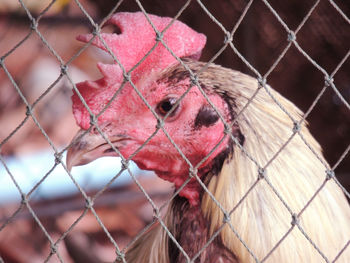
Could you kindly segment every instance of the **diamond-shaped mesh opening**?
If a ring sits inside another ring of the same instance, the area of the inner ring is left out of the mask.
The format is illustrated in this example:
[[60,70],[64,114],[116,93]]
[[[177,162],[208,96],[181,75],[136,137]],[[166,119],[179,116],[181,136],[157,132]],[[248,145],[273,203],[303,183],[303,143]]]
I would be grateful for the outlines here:
[[[344,32],[350,30],[350,25],[339,15],[329,2],[325,1],[320,3],[316,8],[300,31],[298,37],[298,43],[309,55],[312,58],[323,68],[330,72],[337,66],[338,62],[345,56],[348,51],[348,47],[346,43],[349,41],[349,35]],[[323,29],[331,26],[333,29],[332,34],[328,37]],[[332,56],[324,56],[322,50],[326,50],[335,55]],[[330,15],[325,18],[326,13]]]
[[[19,1],[15,9],[5,6],[6,17],[1,35],[1,76],[2,94],[14,94],[15,99],[2,96],[0,122],[6,128],[0,138],[1,162],[0,175],[17,198],[1,203],[0,234],[0,262],[27,262],[22,258],[31,258],[36,262],[155,262],[213,262],[220,259],[230,262],[348,262],[350,236],[348,228],[349,207],[343,195],[349,197],[349,183],[345,180],[348,173],[349,143],[346,120],[350,113],[347,80],[349,51],[346,45],[350,26],[347,7],[334,1],[316,1],[312,3],[299,3],[295,0],[283,5],[276,1],[257,1],[227,3],[179,1],[175,3],[160,1],[89,2],[48,1],[39,6]],[[145,49],[145,54],[130,65],[99,32],[109,31],[100,27],[117,11],[142,11],[145,28],[150,24],[156,41]],[[151,13],[178,19],[207,36],[207,46],[203,52],[202,63],[185,62],[165,36],[174,24],[174,19],[160,31]],[[76,82],[102,76],[92,68],[102,56],[115,67],[101,72],[106,80],[121,78],[121,83],[107,83],[112,91],[98,110]],[[65,151],[85,147],[92,135],[98,135],[104,148],[102,155],[117,153],[120,158],[104,158],[91,164],[85,170],[73,169],[64,161]],[[144,133],[137,146],[126,151],[110,133],[111,126],[103,122],[114,107],[133,117],[118,116],[119,120],[129,121],[135,126],[132,130]],[[183,74],[157,79],[161,66],[139,78],[143,64],[162,48],[168,51],[162,59],[181,64],[178,69]],[[69,143],[77,129],[69,109],[71,90],[87,115],[85,122],[77,121],[86,131]],[[160,86],[170,83],[171,95],[177,95],[156,108],[153,99],[163,92],[158,86],[152,86],[158,94],[153,94],[143,88],[150,80]],[[165,160],[156,167],[149,154],[145,149],[156,145],[160,150],[167,145],[164,154],[177,161]],[[192,99],[189,109],[198,109],[197,117],[187,121],[186,126],[173,116]],[[45,164],[43,170],[35,170],[19,161],[25,151],[34,155],[35,149],[48,159],[33,158],[32,163]],[[74,39],[77,34],[85,33],[88,28],[105,53],[90,47],[92,40],[81,47]],[[228,71],[222,76],[214,70],[213,62],[251,74],[253,78]],[[175,191],[151,172],[146,174],[137,169],[133,160],[142,168],[158,171],[158,175],[175,183]],[[326,160],[322,156],[318,145],[305,128],[306,121],[310,122],[311,131],[324,147]],[[299,112],[268,85],[270,85],[299,106],[305,113]],[[31,184],[26,187],[17,166],[25,170]],[[165,172],[174,163],[181,164],[173,171],[184,171],[180,174]],[[7,26],[14,15],[20,19],[16,27]],[[227,145],[230,150],[220,159],[217,152]],[[219,103],[216,93],[221,93],[229,110]],[[148,124],[137,118],[141,112],[148,120]],[[206,107],[201,116],[198,100]],[[209,142],[215,131],[218,135],[217,141]],[[224,80],[231,74],[236,74],[229,82]],[[21,253],[12,244],[23,246]],[[220,131],[210,130],[215,123]],[[116,76],[107,78],[108,71]],[[197,154],[196,148],[205,149]]]

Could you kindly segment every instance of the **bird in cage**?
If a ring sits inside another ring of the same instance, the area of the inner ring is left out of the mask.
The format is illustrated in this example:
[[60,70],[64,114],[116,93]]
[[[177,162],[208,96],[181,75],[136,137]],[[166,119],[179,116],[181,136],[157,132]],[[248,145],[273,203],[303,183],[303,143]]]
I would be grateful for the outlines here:
[[91,34],[78,36],[78,40],[88,42],[112,55],[115,60],[113,64],[96,63],[103,77],[98,80],[78,83],[72,97],[74,118],[81,129],[73,140],[67,156],[67,168],[85,164],[103,156],[123,156],[125,166],[130,159],[142,169],[154,171],[159,177],[174,184],[176,194],[163,217],[157,215],[158,221],[138,238],[126,252],[124,260],[128,262],[174,263],[179,262],[281,262],[285,263],[306,262],[350,262],[350,248],[346,246],[350,238],[350,208],[343,192],[339,186],[332,170],[322,155],[321,148],[309,132],[302,111],[264,82],[240,72],[217,65],[198,61],[207,38],[179,21],[140,12],[132,13],[123,12],[115,14],[106,22],[119,28],[117,33],[103,33],[95,37]]

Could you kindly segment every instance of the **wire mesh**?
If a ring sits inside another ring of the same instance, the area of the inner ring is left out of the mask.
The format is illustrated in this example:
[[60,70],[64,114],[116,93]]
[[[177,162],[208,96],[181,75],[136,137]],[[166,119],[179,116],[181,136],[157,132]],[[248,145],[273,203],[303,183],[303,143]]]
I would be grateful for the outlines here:
[[[0,154],[0,160],[7,173],[22,199],[17,208],[1,222],[0,233],[18,219],[20,214],[25,208],[50,245],[49,252],[43,262],[66,262],[63,252],[59,249],[69,234],[73,233],[80,221],[89,214],[93,216],[115,250],[115,262],[127,262],[125,254],[146,232],[157,224],[165,231],[168,239],[173,242],[186,262],[199,262],[202,253],[221,235],[224,228],[229,228],[233,236],[239,240],[255,262],[268,262],[274,253],[288,237],[292,231],[299,231],[325,262],[336,262],[346,250],[349,250],[350,238],[339,250],[335,257],[331,258],[320,248],[300,222],[304,213],[330,181],[335,182],[346,196],[350,198],[349,192],[337,179],[335,170],[348,156],[350,145],[345,146],[345,149],[333,166],[329,166],[313,144],[309,142],[301,128],[327,91],[332,90],[339,101],[349,113],[350,109],[348,100],[335,84],[334,78],[348,60],[350,53],[350,48],[330,73],[312,57],[298,41],[298,35],[322,1],[314,1],[294,31],[268,0],[261,1],[283,29],[285,34],[285,46],[264,74],[259,70],[242,54],[234,43],[235,35],[249,12],[254,1],[250,1],[245,4],[237,22],[230,25],[231,31],[207,8],[207,3],[200,1],[186,1],[173,17],[172,21],[161,32],[156,28],[144,7],[142,1],[135,0],[137,8],[142,12],[153,29],[156,37],[156,43],[139,62],[127,71],[101,35],[102,29],[110,17],[119,10],[124,1],[118,1],[103,19],[101,23],[97,23],[79,0],[74,1],[93,29],[93,37],[68,59],[63,59],[40,30],[40,22],[57,1],[51,1],[37,16],[33,15],[25,1],[19,0],[19,6],[25,13],[28,19],[29,32],[0,58],[0,67],[19,96],[26,109],[25,116],[18,126],[3,138],[0,144],[0,150],[28,122],[32,120],[51,148],[54,165],[28,192],[23,191],[14,174],[9,167],[5,158]],[[61,79],[66,79],[87,110],[90,116],[90,128],[80,136],[83,137],[94,129],[121,158],[121,169],[98,191],[91,195],[87,193],[67,167],[63,157],[64,152],[71,148],[74,142],[59,150],[39,120],[35,111],[39,103],[52,92]],[[225,128],[223,137],[209,152],[204,158],[194,165],[176,143],[169,132],[165,127],[167,119],[193,87],[197,87],[207,102],[215,111]],[[184,249],[164,217],[167,208],[185,187],[193,180],[197,181],[204,194],[208,195],[217,208],[218,213],[222,213],[224,220],[210,236],[201,248],[192,256]],[[120,246],[94,207],[96,202],[105,193],[123,172],[127,172],[139,190],[145,197],[153,212],[153,220],[148,224],[124,247]],[[262,183],[272,192],[289,214],[291,223],[285,232],[262,258],[258,254],[241,235],[237,226],[233,225],[231,219],[237,209],[244,205],[251,193]],[[159,133],[164,133],[167,138],[189,169],[188,179],[161,205],[156,203],[129,166],[132,159]],[[290,128],[290,135],[265,164],[260,161],[234,136],[232,124],[239,121],[242,114],[254,103],[260,92],[266,92],[271,99],[293,124]],[[188,72],[191,83],[190,87],[181,95],[172,109],[164,117],[160,116],[143,95],[138,86],[131,78],[134,71],[159,45],[163,45]],[[256,90],[230,124],[211,100],[199,77],[227,48],[231,50],[252,73],[258,84]],[[128,158],[124,156],[105,133],[97,121],[111,105],[123,90],[126,84],[130,85],[158,122],[154,132]],[[323,181],[301,209],[297,211],[290,205],[268,174],[269,168],[280,156],[295,138],[299,138],[323,166],[325,172]],[[101,42],[114,62],[120,67],[123,73],[124,81],[98,115],[93,113],[77,87],[69,71],[71,65],[91,44],[95,38]],[[193,4],[197,4],[201,12],[211,20],[225,37],[220,49],[195,73],[182,58],[178,57],[163,39],[164,34],[181,15]],[[201,167],[228,137],[250,161],[256,172],[256,177],[234,207],[227,208],[215,197],[198,173]],[[274,94],[268,84],[269,79],[291,48],[295,48],[324,78],[324,85],[300,119],[296,119]],[[32,207],[31,202],[32,195],[58,166],[62,166],[69,178],[85,201],[85,207],[65,231],[58,236],[53,236]],[[59,77],[40,94],[34,102],[29,102],[18,83],[6,65],[8,58],[31,37],[38,37],[43,45],[48,49],[60,69]],[[350,26],[350,19],[334,1],[328,0],[329,4],[346,23]],[[0,254],[0,262],[4,262]]]

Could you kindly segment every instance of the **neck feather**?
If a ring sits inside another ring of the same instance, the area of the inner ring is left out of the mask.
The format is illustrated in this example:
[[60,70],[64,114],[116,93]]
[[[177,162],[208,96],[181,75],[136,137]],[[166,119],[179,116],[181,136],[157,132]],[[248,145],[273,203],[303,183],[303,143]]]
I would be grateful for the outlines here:
[[[224,224],[224,214],[220,207],[214,202],[209,194],[204,193],[201,205],[202,211],[210,223],[209,235],[219,232],[225,246],[235,253],[241,262],[254,262],[263,260],[288,231],[291,231],[277,247],[269,257],[268,262],[320,262],[324,260],[298,228],[292,225],[292,213],[299,214],[326,179],[324,160],[320,161],[304,142],[298,134],[292,136],[293,122],[275,103],[264,90],[260,90],[254,100],[238,119],[241,132],[245,135],[244,151],[235,144],[231,157],[226,159],[218,176],[212,176],[208,184],[208,189],[226,212],[230,215],[229,224]],[[347,241],[350,234],[350,211],[349,206],[343,194],[334,181],[330,179],[300,216],[300,225],[320,250],[325,252],[325,256],[330,260],[334,259]],[[301,113],[293,104],[286,100],[277,93],[270,91],[296,120],[300,120]],[[303,123],[301,129],[303,137],[318,155],[322,158],[321,148],[311,135]],[[347,249],[339,260],[341,262],[350,262],[350,249]],[[265,167],[265,178],[259,179],[258,167]],[[240,98],[249,98],[250,94],[242,86]],[[237,108],[243,108],[247,100],[236,100]],[[292,137],[280,153],[275,156],[283,145]],[[287,204],[288,208],[284,205],[280,198]],[[333,224],[336,218],[338,223]]]

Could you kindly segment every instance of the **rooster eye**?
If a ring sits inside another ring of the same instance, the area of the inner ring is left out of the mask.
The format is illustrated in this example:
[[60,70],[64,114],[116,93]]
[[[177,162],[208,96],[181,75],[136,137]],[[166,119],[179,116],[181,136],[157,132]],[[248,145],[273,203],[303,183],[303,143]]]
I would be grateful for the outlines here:
[[[165,99],[158,104],[156,110],[157,108],[157,113],[158,113],[162,116],[164,116],[172,109],[176,102],[177,101],[176,98],[168,98],[166,99]],[[179,106],[178,106],[169,114],[169,118],[170,117],[174,116],[177,111]]]

